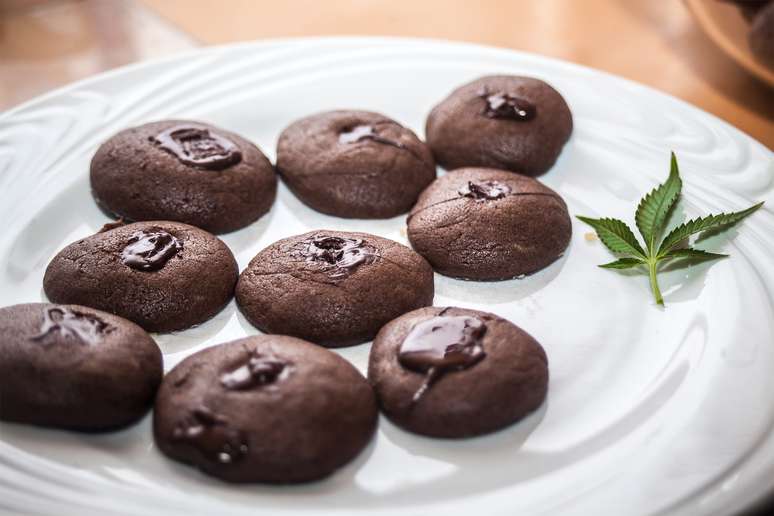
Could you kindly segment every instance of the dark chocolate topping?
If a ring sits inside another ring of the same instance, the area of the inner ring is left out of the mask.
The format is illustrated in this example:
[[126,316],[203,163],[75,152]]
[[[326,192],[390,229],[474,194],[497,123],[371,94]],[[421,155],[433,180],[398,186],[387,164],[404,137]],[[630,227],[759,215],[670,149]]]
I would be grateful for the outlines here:
[[[345,130],[339,134],[339,144],[350,144],[359,142],[363,140],[369,140],[378,143],[395,147],[399,149],[407,151],[414,154],[412,150],[401,142],[387,138],[378,134],[373,125],[358,125],[350,129]],[[414,155],[420,159],[422,157]]]
[[151,139],[153,143],[174,156],[182,163],[199,168],[214,170],[221,170],[241,162],[242,155],[236,144],[227,138],[216,133],[205,127],[188,124],[183,124],[167,129]]
[[493,200],[505,197],[512,191],[509,185],[495,181],[488,181],[478,182],[468,181],[467,185],[457,191],[460,196],[472,198],[478,200]]
[[264,386],[273,383],[279,379],[283,372],[288,371],[288,363],[275,357],[270,357],[254,354],[244,363],[220,376],[220,382],[223,387],[230,390],[244,390],[256,387]]
[[362,239],[356,239],[322,235],[318,235],[298,243],[293,255],[302,258],[308,262],[321,263],[331,278],[336,279],[345,278],[354,272],[359,266],[373,263],[380,256],[377,248],[367,243]]
[[368,139],[373,140],[376,135],[371,125],[359,125],[339,133],[339,144],[349,144],[358,142],[364,139]]
[[161,230],[153,231],[136,231],[130,238],[127,245],[121,253],[121,262],[131,268],[142,271],[155,271],[164,267],[168,260],[177,255],[183,246],[179,240],[168,232]]
[[483,337],[487,330],[485,323],[479,318],[468,316],[451,316],[439,315],[415,325],[401,344],[398,357],[400,364],[405,368],[426,374],[425,382],[413,396],[413,401],[417,402],[431,384],[447,372],[456,371],[468,368],[476,364],[486,356],[482,343]]
[[208,460],[222,464],[230,464],[237,461],[246,455],[248,451],[246,436],[239,430],[230,427],[227,421],[223,416],[217,415],[205,407],[200,407],[192,411],[190,419],[177,424],[173,431],[172,436],[174,440],[186,442],[198,450]]
[[486,105],[482,113],[485,116],[489,118],[510,120],[524,122],[531,120],[537,115],[537,109],[534,104],[525,99],[502,92],[490,94],[484,91],[479,95],[486,100]]
[[48,335],[58,333],[66,339],[75,339],[84,344],[91,345],[99,344],[103,335],[111,331],[112,327],[95,315],[86,314],[63,307],[54,307],[43,310],[43,322],[40,329],[40,333],[32,337],[33,340],[42,340]]

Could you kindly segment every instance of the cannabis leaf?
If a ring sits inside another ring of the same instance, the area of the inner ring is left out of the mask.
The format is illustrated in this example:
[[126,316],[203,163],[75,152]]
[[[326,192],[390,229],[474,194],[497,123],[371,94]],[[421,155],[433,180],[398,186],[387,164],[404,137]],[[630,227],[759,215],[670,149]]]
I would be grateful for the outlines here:
[[701,233],[697,240],[707,236],[729,228],[754,212],[762,206],[763,202],[738,212],[716,214],[691,220],[675,227],[662,239],[670,215],[681,193],[682,185],[676,155],[671,153],[670,170],[667,181],[658,186],[642,198],[635,213],[635,222],[644,242],[644,248],[640,243],[630,228],[621,220],[610,218],[595,219],[582,216],[576,217],[593,227],[600,239],[612,252],[624,256],[617,260],[599,266],[603,268],[618,270],[645,267],[649,275],[651,288],[657,304],[664,305],[658,282],[657,273],[660,265],[668,261],[673,261],[677,266],[723,258],[729,255],[708,252],[683,245],[691,235]]
[[648,253],[652,254],[669,214],[680,194],[682,186],[682,181],[679,176],[679,170],[675,155],[671,153],[670,172],[667,181],[646,195],[639,203],[635,217],[636,225],[645,241]]
[[619,220],[610,218],[600,219],[594,219],[578,216],[579,219],[593,227],[596,231],[598,236],[609,249],[616,253],[624,253],[633,254],[639,257],[645,258],[646,254],[640,246],[634,234],[625,223]]
[[675,228],[665,237],[659,249],[659,254],[666,253],[691,235],[708,230],[729,227],[756,211],[764,203],[762,202],[747,209],[737,212],[727,213],[723,213],[716,215],[710,215],[706,217],[694,219]]

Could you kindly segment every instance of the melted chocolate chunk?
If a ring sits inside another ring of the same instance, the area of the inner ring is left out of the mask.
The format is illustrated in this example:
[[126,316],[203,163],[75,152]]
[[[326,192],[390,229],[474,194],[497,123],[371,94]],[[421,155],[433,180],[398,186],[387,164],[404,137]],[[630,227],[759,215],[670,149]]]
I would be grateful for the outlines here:
[[373,126],[367,125],[358,125],[339,134],[339,144],[349,144],[358,142],[364,139],[372,139],[375,135],[373,128]]
[[359,125],[344,131],[339,134],[339,144],[350,144],[359,142],[363,140],[369,140],[378,143],[392,146],[404,150],[410,151],[410,149],[402,143],[382,136],[377,133],[373,125]]
[[511,188],[506,184],[495,181],[488,181],[478,182],[468,181],[467,185],[458,190],[458,194],[463,197],[467,197],[479,200],[493,200],[503,198],[512,192]]
[[251,388],[264,386],[276,382],[284,371],[288,371],[289,364],[277,358],[258,355],[253,355],[244,363],[238,367],[221,375],[219,379],[222,386],[230,390],[245,390]]
[[239,430],[230,427],[226,419],[204,407],[200,407],[192,411],[190,419],[177,424],[173,431],[172,438],[179,441],[185,441],[198,450],[208,460],[222,464],[230,464],[236,462],[247,454],[248,448],[246,436]]
[[489,118],[510,120],[524,122],[532,120],[537,114],[537,109],[534,104],[525,99],[504,93],[498,93],[490,94],[484,91],[479,95],[486,100],[486,105],[482,113],[485,116]]
[[130,238],[128,244],[123,250],[121,254],[122,263],[131,268],[142,271],[155,271],[164,267],[168,260],[177,255],[183,246],[179,240],[167,232],[162,230],[150,231],[137,231]]
[[321,263],[331,278],[336,279],[345,278],[354,272],[359,266],[373,263],[379,256],[377,248],[360,239],[356,239],[319,235],[301,242],[293,255],[304,259],[308,262],[314,262]]
[[151,139],[151,141],[174,156],[182,163],[199,168],[213,170],[221,170],[241,162],[242,155],[236,144],[225,137],[215,133],[204,127],[188,124],[175,126],[166,130]]
[[43,321],[39,334],[32,337],[33,340],[43,340],[46,336],[57,333],[67,339],[75,339],[86,345],[94,345],[100,342],[104,334],[112,331],[112,327],[98,317],[90,314],[86,314],[62,307],[56,307],[43,310]]
[[468,368],[476,364],[486,356],[482,343],[482,340],[487,328],[484,322],[478,318],[467,316],[445,316],[443,311],[439,315],[414,326],[401,345],[398,357],[400,364],[405,368],[426,374],[425,382],[414,395],[412,401],[417,402],[434,381],[447,372],[456,371]]

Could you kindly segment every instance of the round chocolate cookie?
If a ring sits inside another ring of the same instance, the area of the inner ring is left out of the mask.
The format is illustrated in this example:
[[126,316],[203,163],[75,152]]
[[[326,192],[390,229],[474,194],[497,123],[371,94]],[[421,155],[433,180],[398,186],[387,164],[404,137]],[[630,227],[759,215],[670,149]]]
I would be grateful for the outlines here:
[[231,252],[222,241],[205,231],[185,224],[165,221],[148,221],[119,226],[72,243],[55,256],[48,266],[44,278],[44,291],[52,302],[81,304],[119,315],[135,322],[148,331],[165,332],[184,329],[203,322],[218,313],[231,299],[238,274],[237,264]]
[[296,338],[284,336],[268,335],[245,338],[205,349],[187,358],[167,374],[158,393],[154,414],[154,438],[160,450],[173,459],[193,465],[206,473],[230,482],[298,483],[325,477],[357,456],[370,440],[376,428],[378,414],[374,394],[366,380],[349,362],[332,352]]
[[328,214],[350,218],[388,218],[407,212],[415,202],[418,195],[436,176],[435,162],[429,148],[410,130],[380,114],[363,111],[333,111],[317,114],[297,121],[284,130],[279,138],[277,154],[277,168],[284,181],[300,200],[315,210]]
[[258,253],[242,273],[236,288],[237,304],[249,321],[264,332],[291,335],[330,347],[353,345],[371,340],[385,323],[408,311],[432,304],[434,289],[432,269],[425,260],[410,249],[393,241],[368,234],[318,230],[278,241]]
[[255,145],[237,135],[204,123],[176,120],[169,120],[145,124],[119,132],[100,146],[91,162],[91,187],[94,198],[105,211],[130,221],[169,220],[187,223],[215,233],[224,233],[244,227],[259,218],[270,209],[276,194],[276,176],[270,162]]
[[541,175],[553,166],[572,131],[572,115],[563,97],[547,83],[535,78],[515,76],[488,76],[459,87],[431,111],[426,124],[427,141],[438,163],[448,170],[470,166],[490,167],[509,170],[530,176]]
[[503,280],[535,272],[547,266],[561,256],[570,241],[571,223],[565,202],[557,193],[534,179],[495,169],[467,168],[452,171],[439,178],[423,192],[408,218],[408,237],[415,250],[427,259],[436,271],[447,276],[476,280]]
[[99,431],[123,427],[140,419],[150,408],[163,375],[161,352],[151,337],[137,325],[119,317],[81,306],[34,303],[0,308],[0,420],[83,431]]
[[748,38],[750,47],[754,55],[760,60],[771,68],[774,68],[774,2],[770,2],[758,10],[753,17]]
[[426,307],[406,314],[385,325],[375,339],[369,357],[368,378],[374,388],[382,410],[396,424],[412,432],[438,437],[455,438],[474,436],[498,430],[519,420],[539,407],[546,397],[548,382],[547,356],[539,343],[523,330],[506,320],[488,313],[458,308]]

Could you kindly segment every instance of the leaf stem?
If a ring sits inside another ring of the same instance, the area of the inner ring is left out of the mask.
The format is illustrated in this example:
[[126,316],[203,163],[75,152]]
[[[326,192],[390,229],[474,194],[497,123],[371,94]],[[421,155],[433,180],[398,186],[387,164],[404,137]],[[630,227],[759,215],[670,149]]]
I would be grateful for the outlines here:
[[661,292],[659,286],[657,278],[657,267],[658,261],[654,259],[650,259],[648,265],[649,274],[650,280],[650,286],[656,300],[656,303],[663,306],[664,304]]

